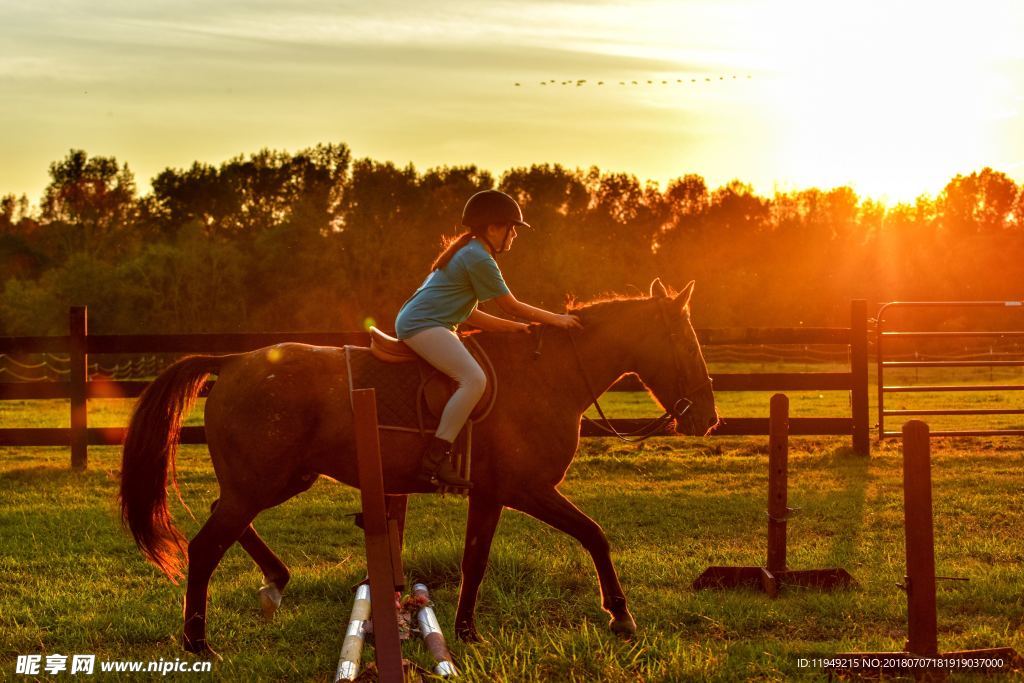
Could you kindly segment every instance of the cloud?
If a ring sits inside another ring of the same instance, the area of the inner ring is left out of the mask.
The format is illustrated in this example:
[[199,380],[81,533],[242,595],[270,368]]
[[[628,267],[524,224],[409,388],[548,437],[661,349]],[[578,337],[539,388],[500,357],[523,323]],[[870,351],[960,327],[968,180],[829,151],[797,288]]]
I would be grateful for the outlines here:
[[[842,5],[811,0],[639,0],[629,3],[582,0],[455,1],[251,0],[3,0],[0,9],[0,126],[20,134],[0,142],[0,157],[42,170],[56,153],[73,146],[126,159],[144,176],[166,164],[218,159],[267,146],[296,148],[329,140],[350,142],[356,153],[423,164],[476,162],[492,168],[545,160],[632,170],[642,175],[668,177],[681,169],[748,178],[766,188],[774,181],[822,172],[822,159],[848,175],[849,157],[822,153],[822,141],[849,140],[848,151],[870,177],[877,162],[858,134],[885,148],[929,149],[937,135],[919,124],[922,120],[951,140],[941,150],[983,149],[974,109],[1001,116],[1020,109],[1022,15],[1010,0],[979,0],[972,6],[878,0]],[[1024,145],[1006,117],[998,120],[1009,158],[1018,159]],[[539,86],[549,80],[606,80],[605,87]],[[700,83],[653,87],[645,82],[692,77]],[[720,76],[740,75],[738,82],[719,83]],[[30,163],[23,158],[28,148],[38,149]],[[636,79],[643,87],[617,86]]]
[[701,70],[735,61],[736,55],[702,30],[687,14],[697,14],[709,2],[669,3],[649,0],[626,7],[613,3],[523,1],[519,2],[469,3],[444,0],[427,4],[384,0],[372,3],[311,0],[285,3],[245,0],[225,0],[217,3],[158,0],[142,3],[101,0],[86,6],[73,2],[39,5],[15,3],[16,30],[9,37],[31,53],[33,45],[45,45],[60,55],[90,51],[90,45],[101,44],[110,57],[130,51],[133,58],[179,49],[183,56],[250,54],[259,62],[261,50],[307,51],[311,58],[336,52],[355,58],[371,53],[393,63],[397,58],[437,53],[443,63],[446,54],[471,52],[507,56],[512,50],[527,68],[545,59],[548,66],[564,57],[570,66],[577,66],[584,56],[594,60],[594,66],[610,69],[636,68]]

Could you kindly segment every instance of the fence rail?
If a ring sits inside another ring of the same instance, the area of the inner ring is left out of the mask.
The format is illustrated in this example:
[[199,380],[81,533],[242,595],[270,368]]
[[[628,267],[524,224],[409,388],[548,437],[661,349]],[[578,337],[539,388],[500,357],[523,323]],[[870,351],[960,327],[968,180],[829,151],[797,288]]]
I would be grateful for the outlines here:
[[[954,331],[920,330],[886,330],[886,313],[896,310],[960,309],[968,311],[986,309],[1019,315],[1024,311],[1024,301],[919,301],[915,302],[890,302],[881,307],[876,316],[876,338],[878,439],[900,436],[901,432],[885,430],[885,418],[891,416],[924,415],[968,416],[977,415],[1011,415],[1024,414],[1024,410],[1013,408],[960,409],[956,408],[919,410],[886,408],[886,397],[891,394],[956,393],[998,391],[1003,392],[1024,391],[1024,384],[928,384],[894,385],[886,383],[885,372],[907,368],[929,368],[1024,367],[1024,360],[1015,359],[1007,360],[990,353],[988,359],[911,361],[894,360],[887,354],[890,343],[900,339],[908,340],[916,344],[920,339],[956,340],[966,338],[990,338],[1007,339],[1024,337],[1024,330],[1001,331],[982,329]],[[933,436],[1011,436],[1024,435],[1023,429],[948,429],[931,432]]]
[[[288,341],[323,346],[367,345],[369,337],[364,332],[155,335],[88,335],[86,307],[71,308],[69,336],[0,338],[0,354],[67,353],[69,370],[67,382],[0,382],[0,400],[70,399],[71,428],[0,428],[0,446],[70,446],[72,467],[85,468],[88,445],[120,445],[124,434],[124,427],[97,428],[88,426],[87,400],[98,398],[133,398],[140,395],[149,382],[134,380],[89,379],[88,369],[89,354],[174,353],[240,353]],[[696,330],[702,345],[826,344],[848,346],[849,372],[721,373],[712,375],[716,391],[766,391],[825,390],[851,392],[851,415],[821,418],[790,418],[790,432],[795,435],[852,435],[854,450],[866,456],[869,447],[866,301],[858,300],[851,302],[851,328],[725,328]],[[724,417],[716,435],[768,435],[769,417]],[[206,443],[203,427],[188,427],[182,430],[182,443]],[[635,391],[643,388],[635,377],[627,377],[615,385],[612,391]],[[612,420],[616,429],[627,432],[646,420]],[[592,427],[584,423],[581,436],[604,436]],[[208,382],[204,394],[214,383]]]

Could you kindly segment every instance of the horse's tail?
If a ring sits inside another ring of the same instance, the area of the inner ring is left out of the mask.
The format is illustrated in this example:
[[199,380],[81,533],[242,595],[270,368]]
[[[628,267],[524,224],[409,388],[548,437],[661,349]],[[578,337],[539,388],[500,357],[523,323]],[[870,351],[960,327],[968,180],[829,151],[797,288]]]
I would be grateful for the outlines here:
[[125,437],[122,454],[121,483],[119,497],[122,521],[130,531],[142,553],[175,583],[182,577],[187,549],[186,540],[174,524],[167,506],[168,465],[171,469],[171,482],[177,490],[175,459],[182,422],[195,402],[208,376],[218,371],[229,356],[190,356],[176,362],[158,376],[143,392],[133,412]]

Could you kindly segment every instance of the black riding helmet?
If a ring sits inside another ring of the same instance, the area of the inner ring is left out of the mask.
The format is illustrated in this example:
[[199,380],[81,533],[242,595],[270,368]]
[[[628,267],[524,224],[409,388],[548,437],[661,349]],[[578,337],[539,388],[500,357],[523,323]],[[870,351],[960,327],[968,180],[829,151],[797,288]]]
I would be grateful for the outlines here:
[[[494,253],[498,254],[504,252],[504,245],[513,226],[531,227],[523,218],[521,210],[517,202],[509,195],[497,190],[485,190],[472,195],[464,207],[462,219],[462,225],[471,229],[474,234],[487,241]],[[502,247],[496,250],[482,231],[491,224],[506,225],[505,236],[502,241]]]
[[491,224],[508,224],[517,226],[532,227],[523,220],[522,212],[518,204],[512,197],[505,193],[497,190],[484,190],[471,196],[464,208],[462,218],[462,225],[473,230],[480,230]]

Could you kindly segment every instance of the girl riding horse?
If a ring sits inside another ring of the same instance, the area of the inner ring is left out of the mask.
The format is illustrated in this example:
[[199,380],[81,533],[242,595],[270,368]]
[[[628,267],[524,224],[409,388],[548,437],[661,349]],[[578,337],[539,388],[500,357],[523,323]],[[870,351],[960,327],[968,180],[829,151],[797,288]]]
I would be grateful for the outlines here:
[[486,388],[486,375],[455,333],[459,324],[466,322],[485,331],[506,332],[529,331],[529,325],[489,315],[478,309],[478,303],[493,299],[503,312],[524,319],[566,329],[582,327],[577,316],[553,313],[518,301],[506,284],[494,256],[509,251],[517,235],[516,227],[531,227],[523,219],[520,207],[511,196],[496,190],[487,190],[474,194],[465,205],[461,222],[468,230],[450,242],[432,263],[430,275],[401,308],[396,319],[396,335],[433,367],[453,379],[459,385],[444,407],[436,433],[422,453],[420,477],[430,483],[469,489],[473,484],[458,475],[451,463],[452,445]]

